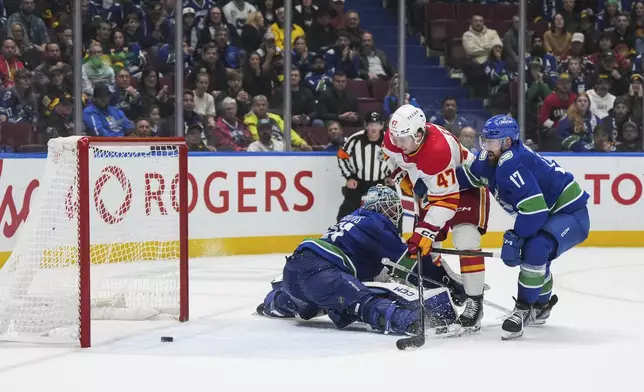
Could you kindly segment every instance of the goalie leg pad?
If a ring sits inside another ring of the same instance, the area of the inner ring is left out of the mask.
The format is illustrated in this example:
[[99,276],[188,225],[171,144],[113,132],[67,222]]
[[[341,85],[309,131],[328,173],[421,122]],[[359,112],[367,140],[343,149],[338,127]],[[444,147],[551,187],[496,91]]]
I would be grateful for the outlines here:
[[391,299],[384,298],[374,295],[365,301],[355,304],[354,311],[360,320],[368,324],[373,328],[387,333],[391,332],[401,334],[407,332],[410,328],[418,319],[418,312],[411,307],[407,308],[394,303]]
[[265,298],[263,304],[263,315],[268,317],[285,318],[297,317],[297,308],[291,297],[280,287],[270,291]]
[[429,290],[431,296],[425,300],[425,308],[428,314],[437,319],[442,320],[449,324],[455,322],[457,318],[457,314],[455,310],[447,289],[445,288]]
[[[364,305],[376,305],[376,313],[379,313],[382,318],[378,323],[381,329],[399,333],[406,332],[413,322],[418,319],[418,292],[415,288],[395,283],[387,283],[367,282],[366,284],[374,294],[385,298],[388,302],[382,302],[375,304],[368,303]],[[427,317],[434,321],[441,320],[440,325],[452,324],[456,320],[457,316],[447,288],[438,288],[424,291],[425,307]],[[370,322],[366,321],[373,326],[373,322],[379,320],[372,317]],[[388,306],[390,301],[395,307]]]

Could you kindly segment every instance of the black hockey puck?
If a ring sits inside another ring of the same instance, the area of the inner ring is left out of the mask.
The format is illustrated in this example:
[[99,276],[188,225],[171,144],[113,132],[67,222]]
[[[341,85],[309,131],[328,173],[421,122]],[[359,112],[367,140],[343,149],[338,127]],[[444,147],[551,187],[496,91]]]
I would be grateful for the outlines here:
[[173,342],[173,337],[168,336],[165,336],[161,337],[161,342]]

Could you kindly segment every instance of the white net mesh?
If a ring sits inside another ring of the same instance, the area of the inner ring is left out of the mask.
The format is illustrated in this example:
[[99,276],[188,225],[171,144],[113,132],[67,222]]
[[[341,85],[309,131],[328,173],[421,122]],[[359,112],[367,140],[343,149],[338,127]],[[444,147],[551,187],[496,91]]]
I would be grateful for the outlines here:
[[[91,277],[92,319],[144,319],[163,314],[179,316],[179,233],[178,150],[176,146],[156,146],[120,143],[111,145],[91,145],[89,151],[89,210]],[[41,184],[29,217],[21,232],[10,258],[0,272],[0,340],[28,340],[34,336],[79,339],[79,220],[78,207],[79,196],[77,180],[78,166],[78,137],[51,139],[45,171],[40,179]]]

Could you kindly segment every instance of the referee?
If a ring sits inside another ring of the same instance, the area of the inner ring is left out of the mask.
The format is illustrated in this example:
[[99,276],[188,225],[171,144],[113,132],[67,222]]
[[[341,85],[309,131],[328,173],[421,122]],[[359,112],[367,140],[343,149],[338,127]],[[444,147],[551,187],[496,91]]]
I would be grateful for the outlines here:
[[371,186],[384,183],[389,171],[386,162],[382,160],[382,153],[381,146],[384,135],[383,129],[384,125],[382,117],[378,112],[370,112],[366,120],[366,129],[357,132],[350,136],[338,152],[337,156],[342,175],[346,180],[346,184],[343,190],[344,200],[339,209],[337,220],[349,214],[361,206],[361,199]]

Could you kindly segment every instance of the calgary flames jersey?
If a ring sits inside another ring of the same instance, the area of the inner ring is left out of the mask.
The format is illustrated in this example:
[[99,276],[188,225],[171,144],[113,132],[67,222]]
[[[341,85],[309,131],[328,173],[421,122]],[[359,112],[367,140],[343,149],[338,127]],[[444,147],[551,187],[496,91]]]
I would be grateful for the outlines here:
[[465,164],[469,164],[474,160],[474,156],[466,149],[452,133],[439,126],[429,123],[425,127],[426,137],[419,149],[412,154],[407,155],[391,141],[389,131],[386,132],[383,143],[383,150],[391,171],[399,168],[407,172],[412,184],[416,184],[418,180],[422,180],[427,189],[427,202],[429,206],[424,221],[429,224],[440,229],[455,215],[460,200],[459,185],[456,175],[456,169]]

